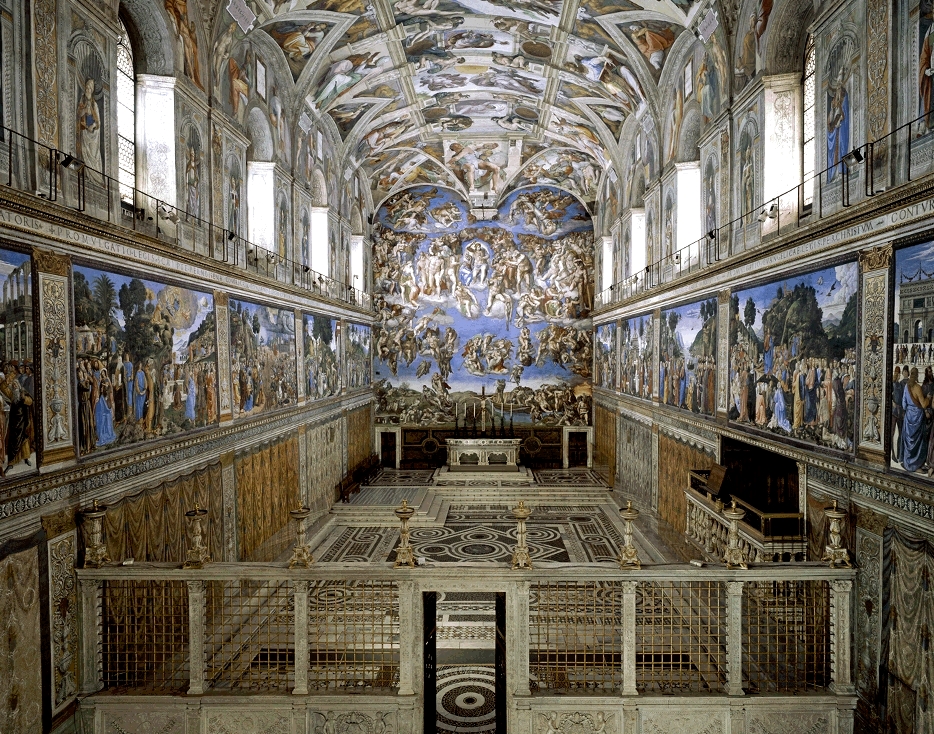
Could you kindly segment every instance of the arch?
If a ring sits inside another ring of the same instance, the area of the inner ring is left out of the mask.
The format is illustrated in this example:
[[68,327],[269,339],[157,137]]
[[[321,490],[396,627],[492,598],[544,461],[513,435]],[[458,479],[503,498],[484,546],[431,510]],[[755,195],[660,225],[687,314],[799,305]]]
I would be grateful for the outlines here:
[[120,15],[125,25],[133,47],[137,72],[155,75],[170,76],[174,75],[174,34],[170,28],[165,14],[159,11],[158,5],[148,0],[123,0],[120,4]]
[[800,71],[800,65],[808,34],[808,29],[814,16],[814,6],[812,0],[789,0],[777,8],[776,16],[771,18],[765,54],[765,67],[768,74],[794,73]]
[[252,142],[250,159],[256,161],[272,161],[274,157],[274,146],[271,132],[268,121],[262,110],[255,106],[248,112],[247,123],[247,129]]
[[691,106],[685,115],[681,128],[676,155],[676,162],[688,162],[698,160],[699,156],[698,142],[701,128],[701,116],[696,104]]
[[312,175],[311,188],[312,204],[316,207],[324,207],[328,206],[327,185],[325,174],[320,168],[315,168]]

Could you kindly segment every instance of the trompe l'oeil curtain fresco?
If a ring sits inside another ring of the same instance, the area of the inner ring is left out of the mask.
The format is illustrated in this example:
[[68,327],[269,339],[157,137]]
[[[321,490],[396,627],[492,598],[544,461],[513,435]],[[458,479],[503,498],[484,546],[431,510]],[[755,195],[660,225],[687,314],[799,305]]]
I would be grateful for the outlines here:
[[131,557],[139,561],[166,562],[181,562],[185,559],[189,544],[185,514],[197,504],[208,511],[207,522],[203,528],[204,542],[214,560],[222,559],[223,538],[221,465],[217,463],[197,471],[125,498],[108,508],[105,523],[106,543],[111,560],[118,561]]
[[298,447],[295,436],[261,448],[249,454],[238,456],[236,460],[237,492],[239,536],[239,556],[241,561],[273,561],[294,541],[294,536],[288,532],[289,512],[298,505]]
[[932,732],[934,728],[934,653],[930,639],[934,631],[934,546],[930,542],[910,540],[897,531],[888,531],[890,552],[888,572],[890,576],[888,620],[889,630],[888,673],[903,683],[903,695],[890,696],[888,707],[890,720],[898,722],[897,731]]

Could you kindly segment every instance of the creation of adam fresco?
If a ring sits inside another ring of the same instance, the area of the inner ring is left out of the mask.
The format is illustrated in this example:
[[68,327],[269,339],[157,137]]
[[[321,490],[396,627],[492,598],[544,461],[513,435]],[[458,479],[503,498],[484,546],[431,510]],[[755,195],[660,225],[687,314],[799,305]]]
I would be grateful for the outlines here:
[[378,295],[379,321],[374,330],[378,411],[382,421],[426,425],[471,420],[475,409],[479,420],[485,398],[487,411],[520,424],[587,425],[590,420],[591,394],[593,271],[593,232],[590,214],[574,196],[552,187],[535,186],[510,193],[488,221],[476,221],[463,199],[441,187],[419,186],[395,195],[380,208],[375,233],[375,285]]

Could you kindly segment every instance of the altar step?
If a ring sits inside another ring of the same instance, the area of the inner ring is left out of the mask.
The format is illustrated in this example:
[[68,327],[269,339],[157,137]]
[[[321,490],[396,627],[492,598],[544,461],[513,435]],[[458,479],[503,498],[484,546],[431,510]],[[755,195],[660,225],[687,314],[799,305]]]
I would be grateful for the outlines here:
[[522,487],[506,486],[443,486],[433,487],[434,491],[452,504],[483,505],[500,505],[507,504],[511,506],[522,500],[529,506],[534,507],[542,505],[600,505],[607,502],[610,495],[605,488],[592,486],[570,487],[548,487],[528,486]]
[[449,501],[435,492],[433,487],[364,487],[361,492],[353,496],[350,503],[336,503],[330,511],[338,524],[349,526],[384,527],[399,527],[399,521],[394,512],[404,499],[417,510],[409,522],[410,527],[436,527],[444,525],[450,505]]

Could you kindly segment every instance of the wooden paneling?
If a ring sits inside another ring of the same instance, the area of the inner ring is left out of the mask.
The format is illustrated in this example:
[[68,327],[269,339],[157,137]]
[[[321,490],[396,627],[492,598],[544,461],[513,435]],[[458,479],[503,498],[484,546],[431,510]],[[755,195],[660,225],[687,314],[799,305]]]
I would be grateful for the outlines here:
[[616,412],[597,403],[594,407],[594,431],[595,439],[593,463],[594,469],[605,476],[609,485],[615,488],[617,433]]
[[348,459],[347,473],[351,473],[361,466],[373,452],[372,406],[368,404],[347,413],[346,419],[347,423]]

